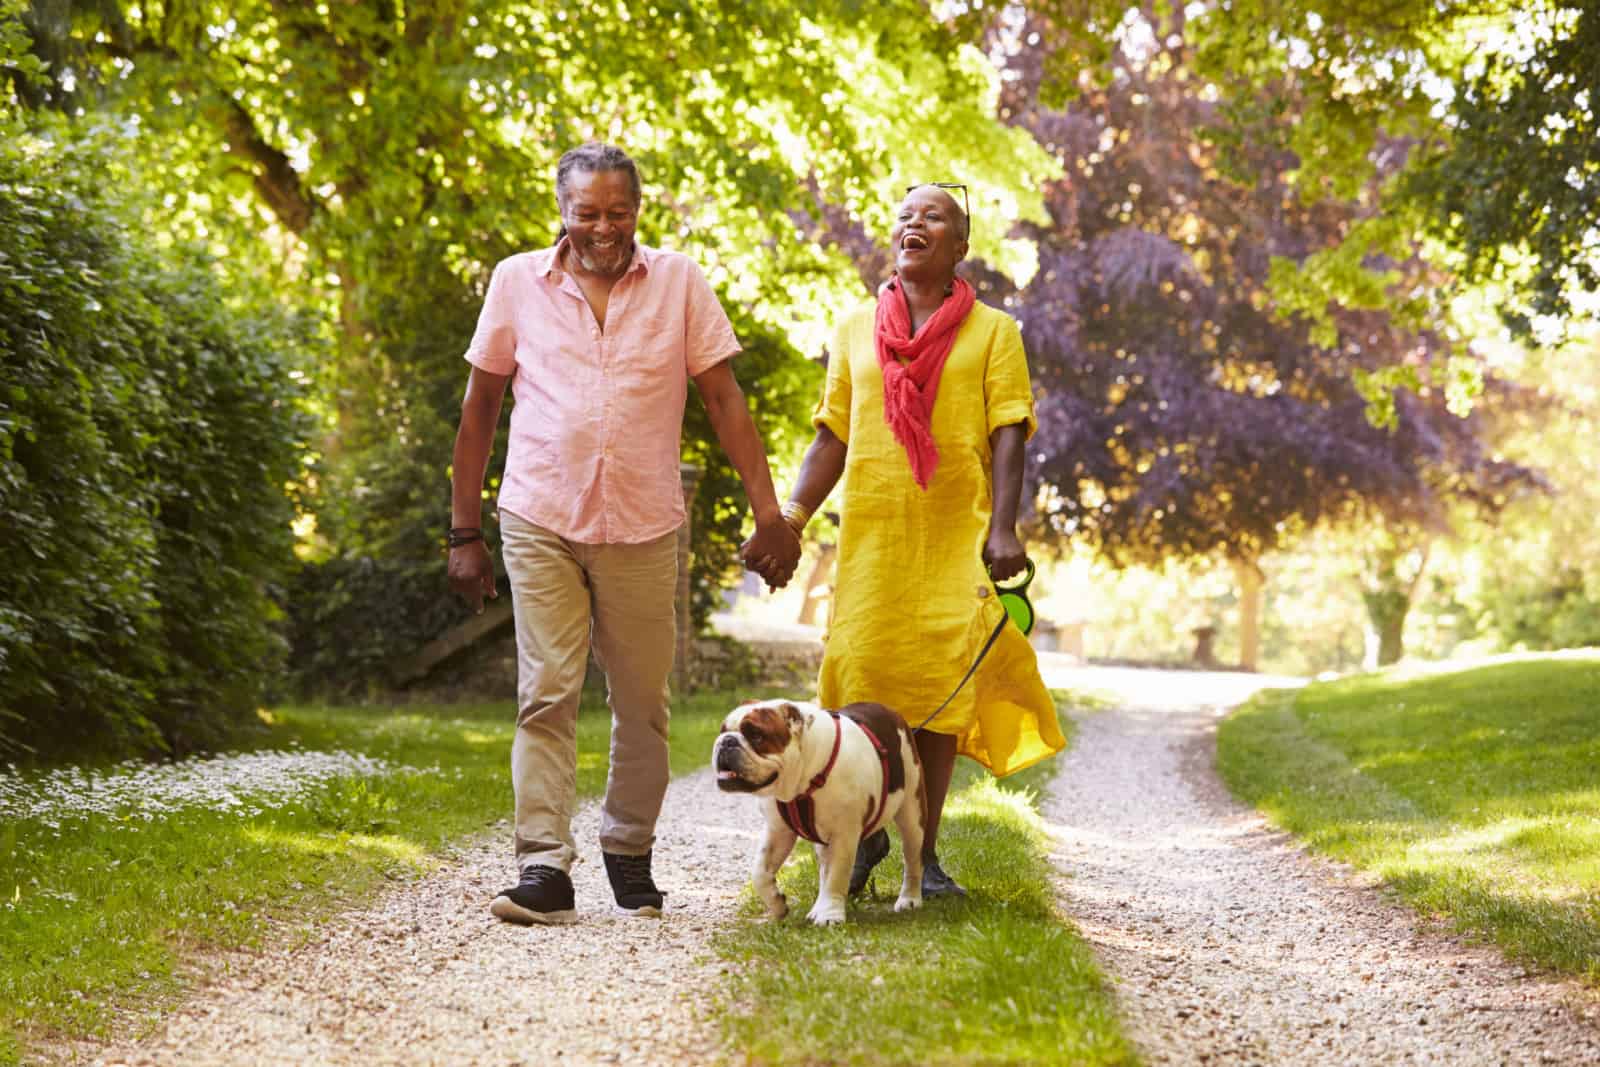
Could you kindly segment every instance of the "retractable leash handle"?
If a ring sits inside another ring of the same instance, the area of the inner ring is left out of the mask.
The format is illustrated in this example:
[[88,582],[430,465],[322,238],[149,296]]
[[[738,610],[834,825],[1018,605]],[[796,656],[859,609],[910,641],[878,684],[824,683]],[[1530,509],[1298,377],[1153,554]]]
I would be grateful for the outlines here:
[[1014,622],[1025,635],[1030,633],[1034,623],[1034,611],[1025,591],[1035,575],[1035,567],[1031,560],[1025,560],[1027,570],[1018,585],[1003,587],[996,584],[1005,613],[990,634],[975,660],[950,695],[930,714],[914,728],[912,732],[919,732],[945,709],[975,672],[1003,630],[1008,621]]
[[1026,570],[1019,580],[1012,578],[1016,585],[1004,585],[995,583],[1001,602],[1008,614],[1025,636],[1030,634],[1035,622],[1035,612],[1026,592],[1035,575],[1035,566],[1031,560],[1025,560]]

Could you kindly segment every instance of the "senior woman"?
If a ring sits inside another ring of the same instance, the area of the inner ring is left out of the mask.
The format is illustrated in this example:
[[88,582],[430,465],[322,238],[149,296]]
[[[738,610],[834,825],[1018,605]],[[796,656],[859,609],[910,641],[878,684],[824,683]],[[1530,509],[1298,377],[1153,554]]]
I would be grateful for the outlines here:
[[[1031,388],[1019,327],[1007,314],[976,302],[973,287],[955,273],[968,251],[969,218],[944,185],[913,186],[900,204],[891,236],[896,269],[872,303],[847,314],[836,328],[823,394],[812,419],[816,430],[784,513],[797,532],[843,476],[837,574],[817,695],[826,708],[870,700],[897,710],[914,728],[952,694],[956,696],[916,735],[927,789],[927,831],[923,847],[925,896],[964,895],[964,890],[940,865],[936,850],[941,817],[957,754],[967,755],[1000,777],[1047,758],[1065,745],[1054,707],[1024,633],[1002,621],[1006,615],[993,583],[1021,573],[1027,562],[1015,526],[1021,491],[1025,442],[1035,428]],[[859,893],[890,845],[881,829],[861,842],[852,873],[851,893]],[[984,656],[969,680],[960,683],[981,652]]]

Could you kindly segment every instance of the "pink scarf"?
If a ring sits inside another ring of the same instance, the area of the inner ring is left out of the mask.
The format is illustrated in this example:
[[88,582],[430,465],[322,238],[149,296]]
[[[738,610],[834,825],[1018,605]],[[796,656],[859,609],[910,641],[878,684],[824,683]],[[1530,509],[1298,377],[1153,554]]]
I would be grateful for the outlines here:
[[951,352],[957,332],[975,303],[975,292],[969,283],[957,276],[952,292],[913,337],[908,305],[897,278],[880,287],[875,317],[875,347],[884,382],[884,416],[897,441],[906,449],[914,478],[924,491],[938,463],[938,452],[931,433],[931,416],[942,371]]

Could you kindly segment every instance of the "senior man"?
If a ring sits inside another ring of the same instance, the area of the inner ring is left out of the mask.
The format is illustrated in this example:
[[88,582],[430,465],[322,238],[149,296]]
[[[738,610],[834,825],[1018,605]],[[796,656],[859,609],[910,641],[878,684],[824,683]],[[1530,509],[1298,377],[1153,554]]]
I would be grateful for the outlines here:
[[512,256],[496,265],[466,359],[471,365],[453,457],[449,576],[452,587],[477,610],[495,593],[493,564],[480,529],[484,473],[507,384],[515,397],[507,462],[498,502],[504,559],[513,597],[518,659],[518,727],[511,747],[518,884],[493,898],[491,914],[514,923],[564,923],[577,919],[570,868],[578,855],[570,826],[576,802],[576,717],[590,646],[606,675],[612,720],[609,772],[598,839],[618,907],[632,914],[660,916],[664,897],[651,876],[654,830],[668,783],[668,680],[675,650],[676,531],[685,520],[679,471],[681,429],[688,380],[695,381],[723,450],[741,477],[757,525],[743,552],[775,589],[787,582],[799,560],[800,540],[781,515],[764,448],[728,360],[740,349],[730,323],[698,265],[683,255],[647,247],[634,240],[642,189],[635,162],[615,146],[593,143],[565,152],[557,167],[556,194],[564,230],[554,247]]

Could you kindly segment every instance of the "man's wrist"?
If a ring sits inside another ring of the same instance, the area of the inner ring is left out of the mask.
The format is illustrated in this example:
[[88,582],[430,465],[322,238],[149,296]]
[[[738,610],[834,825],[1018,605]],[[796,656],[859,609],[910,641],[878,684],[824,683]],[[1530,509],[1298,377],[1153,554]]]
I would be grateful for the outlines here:
[[472,527],[451,527],[448,532],[447,537],[448,546],[453,549],[485,541],[481,527]]

